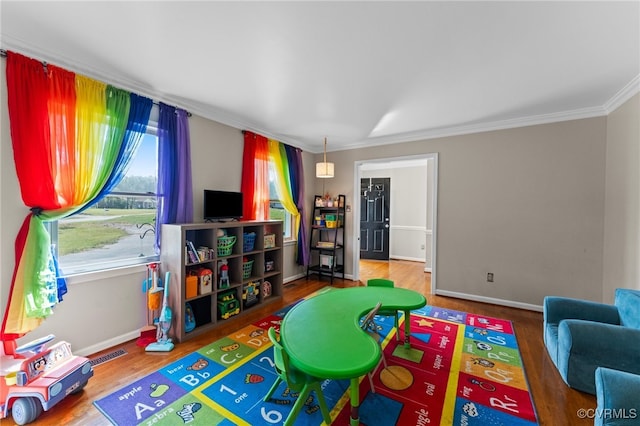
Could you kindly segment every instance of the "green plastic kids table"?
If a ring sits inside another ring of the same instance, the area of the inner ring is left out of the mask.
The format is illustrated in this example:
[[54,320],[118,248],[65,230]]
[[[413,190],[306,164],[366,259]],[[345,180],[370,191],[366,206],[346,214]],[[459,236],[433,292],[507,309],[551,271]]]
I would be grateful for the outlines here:
[[316,377],[331,379],[350,379],[351,426],[359,425],[359,380],[377,366],[381,356],[380,345],[360,328],[359,320],[380,301],[384,310],[399,310],[405,313],[405,335],[404,346],[406,350],[412,350],[410,346],[410,328],[409,313],[426,305],[426,298],[421,294],[411,290],[396,287],[392,288],[380,287],[352,287],[341,289],[331,288],[294,306],[285,316],[280,327],[281,340],[292,364],[303,372]]

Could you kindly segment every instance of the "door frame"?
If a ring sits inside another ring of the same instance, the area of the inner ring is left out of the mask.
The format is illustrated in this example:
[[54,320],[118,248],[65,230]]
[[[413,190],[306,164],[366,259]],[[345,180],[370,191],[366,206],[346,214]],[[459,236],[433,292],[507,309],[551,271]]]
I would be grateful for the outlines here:
[[[431,175],[433,179],[433,190],[431,194],[427,194],[432,203],[432,217],[433,219],[431,241],[431,286],[430,293],[435,294],[437,275],[437,221],[438,163],[438,153],[432,153],[395,157],[366,160],[359,160],[354,162],[354,169],[353,194],[359,194],[361,177],[361,167],[366,164],[402,162],[412,160],[429,159],[433,159],[433,170],[427,170],[428,176]],[[360,202],[354,196],[353,211],[353,235],[352,235],[354,243],[353,256],[352,276],[354,280],[359,280],[360,242],[360,221],[355,219],[360,217]],[[427,190],[426,181],[423,189]]]

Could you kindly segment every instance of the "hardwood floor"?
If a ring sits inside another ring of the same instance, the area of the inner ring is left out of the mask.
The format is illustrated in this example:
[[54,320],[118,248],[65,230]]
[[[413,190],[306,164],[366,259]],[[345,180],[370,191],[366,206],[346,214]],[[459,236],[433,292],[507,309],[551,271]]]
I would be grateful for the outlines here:
[[[569,388],[565,385],[547,354],[542,339],[542,313],[470,301],[430,295],[430,274],[422,272],[423,263],[400,261],[362,261],[360,266],[361,282],[373,277],[387,277],[395,281],[397,286],[413,289],[425,294],[430,305],[505,319],[513,321],[529,384],[541,425],[593,425],[593,419],[580,419],[577,414],[579,409],[594,409],[596,405],[595,397]],[[34,424],[43,425],[106,425],[110,424],[91,403],[96,400],[133,381],[155,371],[160,367],[176,360],[215,340],[224,337],[240,327],[242,323],[255,321],[282,307],[294,302],[304,296],[329,284],[328,278],[319,279],[315,278],[297,280],[286,286],[282,302],[269,304],[265,307],[242,317],[243,321],[233,321],[186,342],[177,344],[173,351],[166,353],[147,353],[132,341],[90,357],[94,358],[118,348],[124,348],[129,354],[95,366],[93,377],[83,392],[68,397],[50,411],[44,412]],[[364,285],[360,282],[334,279],[334,287],[342,287]],[[0,421],[1,425],[14,425],[10,417]]]

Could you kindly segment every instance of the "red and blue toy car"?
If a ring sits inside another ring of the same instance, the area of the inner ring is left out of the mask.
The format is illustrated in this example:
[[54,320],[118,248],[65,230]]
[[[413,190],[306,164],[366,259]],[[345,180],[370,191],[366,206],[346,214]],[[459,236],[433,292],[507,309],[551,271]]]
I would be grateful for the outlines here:
[[8,417],[10,412],[16,424],[22,425],[32,422],[44,411],[48,411],[67,396],[81,391],[93,375],[93,367],[87,358],[73,355],[69,343],[62,341],[47,348],[47,344],[54,339],[55,335],[49,335],[16,348],[16,340],[0,341],[0,418]]

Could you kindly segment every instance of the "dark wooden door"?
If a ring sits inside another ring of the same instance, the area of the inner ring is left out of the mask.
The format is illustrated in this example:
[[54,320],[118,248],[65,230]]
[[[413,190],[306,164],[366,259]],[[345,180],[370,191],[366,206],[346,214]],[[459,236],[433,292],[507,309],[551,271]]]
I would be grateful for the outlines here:
[[361,214],[360,221],[360,258],[366,259],[389,260],[389,229],[390,191],[390,178],[363,178],[361,181],[360,210]]

